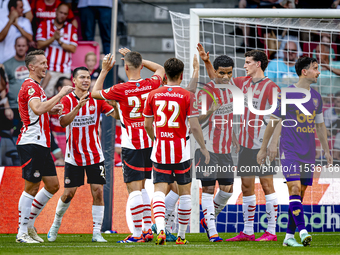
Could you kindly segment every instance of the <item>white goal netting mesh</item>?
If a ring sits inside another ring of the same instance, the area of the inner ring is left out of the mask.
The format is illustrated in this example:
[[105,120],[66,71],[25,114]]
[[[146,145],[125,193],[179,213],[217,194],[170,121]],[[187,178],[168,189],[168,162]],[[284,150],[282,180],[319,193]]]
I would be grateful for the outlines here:
[[[314,86],[323,97],[323,107],[325,123],[328,130],[328,141],[336,165],[340,163],[340,114],[340,51],[340,19],[307,19],[285,18],[199,18],[199,41],[203,46],[205,51],[209,51],[211,63],[218,55],[227,55],[233,59],[235,64],[233,71],[233,77],[245,76],[244,63],[244,52],[254,49],[264,50],[270,61],[265,74],[281,88],[288,86],[297,81],[294,64],[299,56],[308,56],[316,58],[319,64],[320,75],[318,81]],[[315,178],[312,188],[308,187],[304,200],[304,205],[306,224],[309,231],[340,231],[340,197],[337,193],[337,188],[340,184],[339,173],[327,176],[333,178]],[[190,58],[190,51],[197,53],[196,49],[190,49],[190,15],[171,12],[171,17],[175,47],[176,57],[183,61],[185,65],[184,79],[182,84],[186,86],[191,79],[190,66],[192,62]],[[241,180],[235,177],[234,194],[228,202],[228,206],[220,214],[217,218],[217,232],[240,232],[243,228]],[[283,178],[273,178],[276,191],[279,196],[279,209],[277,231],[286,231],[288,204],[288,190]],[[255,232],[263,231],[266,227],[265,198],[258,179],[256,180],[257,212],[255,216]],[[316,139],[317,149],[316,163],[326,164],[320,142]],[[200,60],[200,82],[209,82],[209,78],[205,69],[203,61]],[[233,154],[234,165],[237,165],[237,155]],[[202,210],[200,216],[195,217],[203,217]]]

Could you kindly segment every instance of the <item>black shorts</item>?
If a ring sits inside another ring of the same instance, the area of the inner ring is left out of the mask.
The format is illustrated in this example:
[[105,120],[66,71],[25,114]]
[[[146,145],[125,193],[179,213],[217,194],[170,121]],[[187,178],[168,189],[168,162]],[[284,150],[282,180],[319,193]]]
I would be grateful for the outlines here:
[[147,179],[151,179],[152,163],[151,158],[152,147],[144,149],[137,150],[125,148],[122,147],[122,169],[124,177],[124,182],[129,183],[133,181],[137,181]]
[[35,144],[27,144],[25,145],[17,145],[17,149],[21,164],[22,170],[22,178],[28,181],[35,183],[40,182],[43,176],[57,176],[56,170],[51,154],[50,148]]
[[201,180],[203,186],[214,186],[217,180],[219,183],[219,185],[232,185],[234,182],[234,171],[233,162],[231,154],[220,154],[209,152],[210,156],[210,161],[207,166],[205,163],[205,158],[199,148],[195,152],[195,164],[196,178]]
[[192,182],[191,173],[191,160],[189,160],[184,162],[176,164],[161,164],[154,162],[153,165],[153,182],[154,184],[162,182],[168,183],[168,184],[172,183],[176,180],[178,185],[184,185]]
[[89,184],[106,184],[106,177],[105,172],[104,161],[99,163],[91,165],[85,166],[75,166],[66,162],[65,163],[64,186],[66,188],[78,187],[84,185],[84,178],[85,172],[86,170],[87,182]]
[[275,160],[272,161],[269,167],[264,168],[260,166],[257,162],[257,155],[260,149],[251,149],[241,146],[239,153],[238,162],[237,172],[237,176],[245,177],[246,176],[258,176],[260,177],[274,175],[276,174],[275,169]]

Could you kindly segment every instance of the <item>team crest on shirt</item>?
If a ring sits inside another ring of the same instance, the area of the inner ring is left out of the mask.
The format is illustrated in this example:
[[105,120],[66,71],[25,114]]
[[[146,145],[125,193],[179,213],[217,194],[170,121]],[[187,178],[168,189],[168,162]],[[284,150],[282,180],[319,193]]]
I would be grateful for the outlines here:
[[34,174],[32,175],[36,178],[40,177],[40,173],[39,170],[36,170]]
[[195,100],[193,103],[193,107],[194,109],[198,109],[197,102]]
[[109,92],[110,88],[106,89],[105,88],[104,92],[107,93]]
[[90,111],[94,111],[95,110],[95,106],[94,105],[90,105],[89,108]]
[[317,98],[313,98],[313,103],[316,108],[318,107],[319,103]]
[[71,180],[67,177],[65,179],[65,184],[70,184]]
[[152,76],[151,79],[158,80],[158,77],[156,76]]
[[34,94],[35,90],[32,88],[31,87],[28,91],[28,93],[30,96]]
[[172,88],[168,88],[168,91],[171,92],[172,90]]
[[262,92],[260,90],[256,90],[254,93],[256,95],[258,95]]
[[77,35],[75,32],[72,36],[72,38],[75,42],[76,41],[78,40]]
[[136,86],[139,87],[140,87],[140,83],[136,83]]

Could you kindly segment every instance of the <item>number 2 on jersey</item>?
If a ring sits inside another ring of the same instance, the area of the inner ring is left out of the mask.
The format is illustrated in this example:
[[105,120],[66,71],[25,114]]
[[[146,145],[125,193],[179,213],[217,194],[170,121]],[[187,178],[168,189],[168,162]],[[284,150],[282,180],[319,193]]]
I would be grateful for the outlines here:
[[[168,111],[173,111],[173,112],[168,122],[168,127],[173,128],[177,128],[179,127],[179,123],[175,121],[179,115],[180,109],[179,104],[175,101],[169,101],[168,104]],[[158,106],[157,113],[157,115],[161,117],[161,119],[155,123],[157,127],[162,127],[166,124],[167,120],[167,116],[165,115],[164,110],[167,104],[167,101],[163,100],[156,100],[155,103],[156,106]]]

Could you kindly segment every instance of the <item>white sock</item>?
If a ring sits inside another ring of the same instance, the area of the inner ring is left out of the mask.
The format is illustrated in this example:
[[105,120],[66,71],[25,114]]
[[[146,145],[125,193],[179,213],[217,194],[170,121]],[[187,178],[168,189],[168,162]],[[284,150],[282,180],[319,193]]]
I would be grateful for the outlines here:
[[267,195],[265,195],[266,201],[266,211],[268,223],[267,232],[268,232],[274,235],[276,234],[276,222],[277,218],[278,202],[277,196],[275,192],[274,193]]
[[307,233],[308,234],[307,230],[306,229],[302,229],[299,233],[300,239],[301,237],[301,235]]
[[92,209],[93,223],[93,234],[100,233],[101,231],[104,214],[104,206],[92,205]]
[[19,228],[18,233],[18,237],[25,233],[27,234],[27,227],[30,215],[32,203],[34,199],[34,197],[24,191],[23,192],[19,201],[20,206],[21,216]]
[[50,193],[43,187],[37,194],[34,198],[32,204],[30,216],[28,224],[28,228],[33,228],[34,226],[35,220],[41,212],[46,204],[53,196],[54,195]]
[[221,190],[219,190],[216,194],[214,200],[213,199],[215,210],[215,217],[219,216],[218,215],[223,209],[226,205],[228,200],[232,195],[232,193],[228,193]]
[[18,230],[20,228],[21,216],[21,205],[22,201],[21,198],[19,199],[18,208],[19,219],[18,224]]
[[153,209],[154,217],[157,228],[157,234],[159,234],[161,230],[165,230],[165,204],[164,199],[165,201],[165,195],[163,192],[159,191],[158,191],[154,193],[153,200]]
[[208,232],[210,237],[216,234],[217,234],[215,223],[215,214],[213,200],[213,194],[203,193],[202,194],[202,207],[205,220],[208,227]]
[[151,219],[151,204],[149,196],[146,190],[147,189],[142,189],[142,197],[144,206],[143,215],[144,231],[147,231],[152,228],[151,227],[152,222]]
[[178,201],[179,195],[171,190],[170,191],[165,198],[165,205],[166,209],[165,214],[165,227],[170,233],[174,222],[175,216],[175,211],[176,205]]
[[244,228],[243,232],[248,235],[253,235],[254,233],[254,218],[256,206],[256,196],[254,195],[250,196],[243,196],[243,208],[244,224]]
[[291,238],[294,238],[294,234],[292,234],[286,233],[285,240],[287,240]]
[[64,203],[59,197],[58,203],[56,209],[55,217],[54,220],[53,224],[59,226],[61,225],[61,222],[64,214],[68,208],[70,204],[70,202],[68,203]]
[[179,225],[178,236],[179,236],[183,239],[185,239],[185,235],[188,223],[189,223],[191,211],[191,195],[184,195],[180,196],[178,211],[178,221]]
[[140,191],[134,191],[129,194],[129,198],[130,207],[132,218],[134,225],[133,230],[132,237],[137,237],[139,238],[142,234],[142,228],[143,210],[144,206],[143,203],[142,192]]

